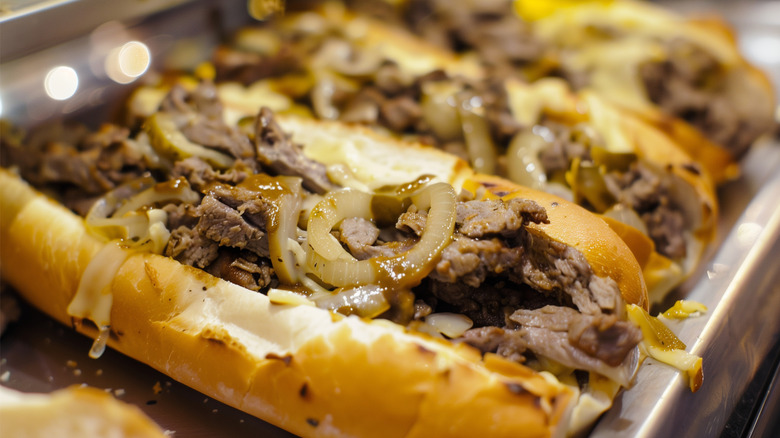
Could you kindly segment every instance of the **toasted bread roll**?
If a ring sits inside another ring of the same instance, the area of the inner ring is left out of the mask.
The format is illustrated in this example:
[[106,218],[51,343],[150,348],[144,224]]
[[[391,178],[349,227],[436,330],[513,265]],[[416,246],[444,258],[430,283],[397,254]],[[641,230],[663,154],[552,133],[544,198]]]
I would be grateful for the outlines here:
[[687,19],[650,3],[629,0],[614,2],[584,2],[576,4],[561,2],[553,6],[540,7],[533,2],[520,1],[515,4],[520,15],[532,21],[534,33],[549,47],[558,69],[577,87],[587,87],[638,115],[668,133],[720,183],[738,176],[737,160],[742,157],[755,140],[772,129],[775,94],[767,76],[744,59],[738,48],[732,29],[721,19],[714,17]]
[[[540,374],[489,353],[483,359],[475,350],[408,332],[396,324],[342,316],[307,305],[273,304],[268,298],[167,258],[145,253],[128,254],[116,269],[109,258],[95,258],[107,245],[87,233],[83,220],[30,188],[9,172],[2,170],[2,275],[31,303],[62,322],[92,336],[98,335],[94,323],[73,317],[66,312],[89,265],[111,267],[102,294],[111,296],[109,345],[221,401],[303,436],[348,436],[380,433],[384,436],[428,436],[432,433],[464,437],[486,432],[496,436],[563,434],[578,391],[559,383],[548,373]],[[552,223],[581,220],[591,230],[587,236],[563,225],[541,226],[538,231],[571,242],[589,258],[596,273],[615,277],[627,302],[646,303],[641,277],[631,258],[615,259],[628,251],[601,221],[578,208],[563,201],[550,209]],[[543,204],[560,202],[489,177],[480,177],[493,192],[515,196],[539,195]]]
[[472,171],[462,160],[437,149],[389,138],[363,127],[276,115],[266,107],[253,116],[230,119],[212,83],[188,84],[186,79],[155,99],[141,92],[133,97],[136,109],[129,127],[107,123],[96,131],[74,127],[38,130],[2,143],[4,162],[50,197],[42,195],[10,171],[0,172],[1,274],[25,299],[60,321],[96,338],[89,355],[98,358],[107,345],[213,397],[300,435],[472,436],[479,431],[493,435],[560,435],[586,427],[608,408],[620,387],[629,387],[640,360],[641,330],[627,319],[626,305],[649,306],[640,266],[629,248],[604,221],[571,202]]
[[0,420],[4,436],[37,438],[56,436],[65,438],[96,437],[157,438],[168,436],[159,427],[136,407],[119,401],[104,391],[89,387],[72,387],[56,391],[50,394],[34,394],[24,393],[0,386]]

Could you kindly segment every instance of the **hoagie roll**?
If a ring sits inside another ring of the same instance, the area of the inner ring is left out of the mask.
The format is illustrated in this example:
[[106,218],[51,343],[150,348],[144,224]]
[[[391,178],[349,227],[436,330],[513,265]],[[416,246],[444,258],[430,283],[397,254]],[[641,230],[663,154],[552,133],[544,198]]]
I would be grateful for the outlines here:
[[[107,345],[219,400],[303,436],[385,435],[389,436],[562,435],[586,427],[610,404],[619,387],[630,385],[638,360],[639,329],[626,319],[626,303],[647,307],[646,289],[640,267],[629,248],[602,219],[563,199],[474,172],[459,159],[429,147],[392,140],[364,128],[278,116],[265,109],[250,121],[227,125],[215,92],[206,83],[192,89],[175,87],[137,128],[106,124],[98,130],[42,130],[25,137],[3,136],[4,165],[14,169],[0,172],[1,202],[2,275],[26,300],[58,320],[96,339],[91,355],[97,357]],[[386,164],[361,173],[361,164],[380,156]],[[437,176],[419,173],[430,161],[442,166]]]

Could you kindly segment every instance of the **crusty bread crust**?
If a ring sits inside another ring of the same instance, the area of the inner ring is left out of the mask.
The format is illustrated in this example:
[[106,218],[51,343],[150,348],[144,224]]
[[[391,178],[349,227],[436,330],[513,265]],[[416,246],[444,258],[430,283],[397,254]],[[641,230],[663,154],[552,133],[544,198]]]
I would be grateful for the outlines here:
[[162,438],[167,436],[164,431],[135,406],[119,401],[106,392],[97,388],[75,386],[59,390],[49,394],[37,394],[23,393],[0,386],[0,422],[3,435],[8,437],[45,438],[56,436],[60,438],[107,437],[140,438]]
[[[272,304],[265,295],[252,292],[162,256],[139,253],[129,256],[116,273],[109,289],[113,297],[110,346],[212,397],[302,436],[474,436],[480,433],[495,436],[547,436],[563,434],[576,391],[561,384],[552,377],[490,355],[482,359],[476,350],[407,332],[399,326],[382,321],[368,321],[353,317],[342,317],[314,307]],[[97,332],[93,324],[71,318],[65,311],[91,258],[104,245],[86,233],[83,220],[53,201],[36,192],[5,169],[0,174],[3,219],[2,228],[2,275],[31,303],[63,323],[71,324],[79,331],[94,337]]]

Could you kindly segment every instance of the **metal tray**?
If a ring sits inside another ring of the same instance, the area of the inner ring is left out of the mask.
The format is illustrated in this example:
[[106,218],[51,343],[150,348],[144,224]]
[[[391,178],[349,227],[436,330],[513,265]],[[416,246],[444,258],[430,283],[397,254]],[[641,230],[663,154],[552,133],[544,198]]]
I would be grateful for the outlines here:
[[[668,304],[682,297],[707,304],[708,314],[672,326],[691,351],[704,357],[704,385],[696,394],[690,392],[677,371],[648,359],[639,371],[634,389],[620,393],[612,409],[594,427],[591,436],[740,436],[772,428],[772,423],[756,421],[755,411],[764,406],[763,419],[780,417],[776,403],[761,403],[766,384],[777,369],[777,353],[780,349],[780,145],[775,138],[759,142],[744,160],[742,177],[718,190],[722,204],[718,238],[695,275],[669,297]],[[134,1],[113,12],[105,6],[116,2],[82,0],[78,6],[68,1],[48,2],[6,15],[0,15],[0,111],[2,116],[22,125],[50,118],[78,116],[88,119],[111,108],[110,103],[133,86],[116,84],[94,67],[95,41],[86,34],[54,46],[55,39],[33,34],[37,25],[55,22],[75,22],[85,14],[95,26],[110,18],[126,38],[142,41],[152,50],[153,67],[194,65],[211,50],[221,36],[248,22],[244,1],[204,1],[170,0],[152,9],[150,2]],[[97,361],[86,357],[91,341],[70,331],[33,309],[22,305],[23,317],[3,335],[0,351],[0,383],[20,390],[45,392],[74,384],[88,384],[114,393],[120,399],[137,405],[164,427],[179,436],[290,436],[287,432],[211,399],[138,362],[110,350]],[[780,56],[770,48],[780,46],[780,1],[756,2],[675,2],[669,6],[688,12],[714,8],[737,26],[743,51],[780,85]],[[57,102],[47,97],[40,86],[50,68],[63,64],[71,65],[79,74],[79,99]],[[197,45],[199,52],[185,61],[165,56],[182,41]],[[59,35],[74,36],[77,28]],[[98,9],[88,13],[90,4]],[[18,36],[34,36],[27,40]]]

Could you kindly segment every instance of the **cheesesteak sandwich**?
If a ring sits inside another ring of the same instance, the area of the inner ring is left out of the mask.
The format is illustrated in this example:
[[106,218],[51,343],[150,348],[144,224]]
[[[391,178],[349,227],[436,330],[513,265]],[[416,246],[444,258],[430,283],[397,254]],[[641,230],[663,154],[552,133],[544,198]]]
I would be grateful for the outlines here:
[[633,0],[551,1],[520,0],[466,1],[457,8],[442,0],[402,1],[403,7],[396,8],[401,23],[433,42],[454,51],[475,53],[497,74],[502,75],[509,71],[521,71],[528,81],[551,76],[562,77],[575,89],[591,89],[628,111],[635,113],[671,136],[720,183],[736,177],[738,173],[738,161],[758,138],[772,131],[774,124],[775,93],[766,75],[748,62],[740,52],[733,30],[719,17],[686,18],[651,3]]
[[315,11],[287,15],[281,20],[241,31],[232,45],[220,48],[214,58],[214,68],[223,100],[236,119],[251,114],[257,100],[273,101],[275,110],[366,125],[397,136],[413,137],[467,160],[476,171],[505,177],[519,184],[553,193],[604,216],[629,243],[643,269],[652,302],[658,301],[695,270],[706,246],[713,238],[718,207],[713,184],[705,169],[659,129],[622,110],[592,91],[571,92],[561,79],[544,78],[530,85],[508,74],[497,77],[486,72],[494,70],[421,41],[398,27],[387,26],[363,15],[354,14],[337,5],[330,4]]
[[[473,172],[462,160],[429,147],[392,140],[369,131],[339,124],[277,116],[265,107],[252,119],[228,125],[215,88],[210,83],[176,83],[152,114],[130,114],[128,125],[105,124],[96,131],[73,126],[48,127],[25,134],[3,124],[1,188],[0,227],[2,275],[25,299],[59,321],[95,338],[90,355],[97,358],[107,345],[221,401],[302,436],[548,436],[580,431],[606,410],[620,387],[629,387],[640,358],[637,347],[644,333],[627,319],[627,309],[647,309],[648,301],[640,267],[628,247],[602,219],[561,198]],[[287,131],[306,132],[299,144]]]

